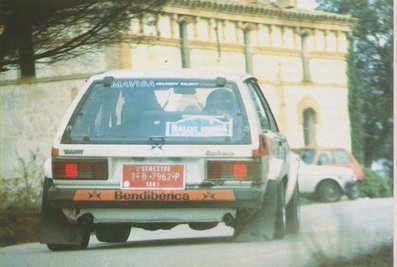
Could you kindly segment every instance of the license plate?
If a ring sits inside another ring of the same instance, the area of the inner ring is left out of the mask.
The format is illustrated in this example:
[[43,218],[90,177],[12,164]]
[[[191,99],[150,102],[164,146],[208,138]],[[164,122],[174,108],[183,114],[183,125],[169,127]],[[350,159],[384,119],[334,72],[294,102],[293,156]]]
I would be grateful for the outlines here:
[[184,189],[185,185],[185,176],[184,165],[167,165],[163,164],[153,165],[148,165],[128,164],[123,166],[123,175],[121,183],[121,189],[126,189]]

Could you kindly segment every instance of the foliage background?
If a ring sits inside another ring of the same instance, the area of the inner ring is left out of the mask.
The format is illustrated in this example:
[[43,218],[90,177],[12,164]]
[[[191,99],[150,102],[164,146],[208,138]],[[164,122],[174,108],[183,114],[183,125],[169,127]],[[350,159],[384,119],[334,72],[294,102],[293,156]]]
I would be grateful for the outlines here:
[[351,126],[352,149],[354,155],[368,168],[374,163],[383,165],[385,176],[393,177],[393,44],[394,40],[393,25],[393,0],[315,0],[318,4],[318,9],[341,14],[350,15],[358,20],[352,32],[350,54],[347,60],[348,66],[349,107]]

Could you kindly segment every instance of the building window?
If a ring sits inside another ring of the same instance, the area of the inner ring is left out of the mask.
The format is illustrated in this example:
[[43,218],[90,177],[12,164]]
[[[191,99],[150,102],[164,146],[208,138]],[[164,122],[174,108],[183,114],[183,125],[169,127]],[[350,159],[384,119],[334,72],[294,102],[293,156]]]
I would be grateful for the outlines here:
[[301,42],[302,60],[303,79],[303,81],[308,82],[312,81],[311,80],[310,73],[310,68],[309,55],[308,46],[307,41],[308,43],[308,38],[309,34],[307,33],[305,33],[301,35]]
[[179,23],[179,31],[181,46],[181,58],[182,68],[188,68],[191,66],[190,61],[190,53],[189,46],[188,33],[187,28],[188,24],[185,20],[181,20]]
[[316,143],[316,113],[312,108],[308,108],[304,110],[303,115],[303,123],[304,141],[305,145],[315,145]]

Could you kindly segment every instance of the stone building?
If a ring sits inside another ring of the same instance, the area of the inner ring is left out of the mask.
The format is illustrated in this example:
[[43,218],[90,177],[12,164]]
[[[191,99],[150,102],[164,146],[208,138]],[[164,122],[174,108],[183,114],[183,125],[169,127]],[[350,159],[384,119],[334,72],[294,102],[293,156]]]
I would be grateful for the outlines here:
[[[14,150],[20,154],[38,147],[44,157],[49,154],[51,142],[59,121],[81,82],[91,74],[110,69],[130,68],[134,69],[157,68],[177,69],[188,68],[238,71],[251,73],[257,77],[277,119],[281,132],[286,135],[292,148],[309,144],[344,147],[350,150],[350,125],[348,111],[348,95],[346,69],[346,58],[349,44],[348,39],[354,19],[345,16],[322,12],[296,9],[294,0],[171,0],[160,14],[145,14],[142,18],[131,21],[130,30],[123,33],[127,41],[77,59],[48,66],[38,66],[36,79],[28,81],[18,81],[16,71],[0,74],[0,91],[2,102],[2,114],[8,114],[1,119],[2,169],[12,170],[4,156]],[[25,123],[19,122],[16,129],[13,115],[17,121],[22,111],[30,114]],[[139,43],[134,42],[135,35],[145,35],[147,41]],[[28,143],[22,141],[27,135],[21,133],[29,133]],[[29,140],[35,140],[35,144],[29,144]],[[41,129],[45,124],[45,132]]]
[[[299,146],[310,144],[345,147],[350,149],[350,126],[348,113],[347,94],[346,57],[348,50],[348,38],[353,20],[345,16],[315,11],[299,10],[295,8],[295,1],[287,0],[272,1],[260,0],[209,1],[201,0],[174,0],[159,14],[148,14],[139,20],[132,21],[130,31],[123,34],[131,37],[131,42],[107,49],[108,56],[106,61],[108,68],[173,68],[224,69],[251,73],[258,77],[265,93],[272,107],[282,132],[286,134],[292,146]],[[149,43],[133,44],[134,35],[153,36]]]

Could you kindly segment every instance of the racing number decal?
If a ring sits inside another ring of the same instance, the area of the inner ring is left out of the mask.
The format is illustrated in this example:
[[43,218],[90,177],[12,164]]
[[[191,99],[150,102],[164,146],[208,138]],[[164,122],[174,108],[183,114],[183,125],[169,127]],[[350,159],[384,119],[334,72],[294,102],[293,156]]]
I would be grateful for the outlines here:
[[77,190],[74,195],[73,200],[76,201],[128,201],[132,202],[137,201],[166,201],[170,202],[189,201],[236,201],[233,191],[229,190],[217,190],[197,191],[193,190],[175,191],[167,191],[145,190],[140,191],[122,190]]

